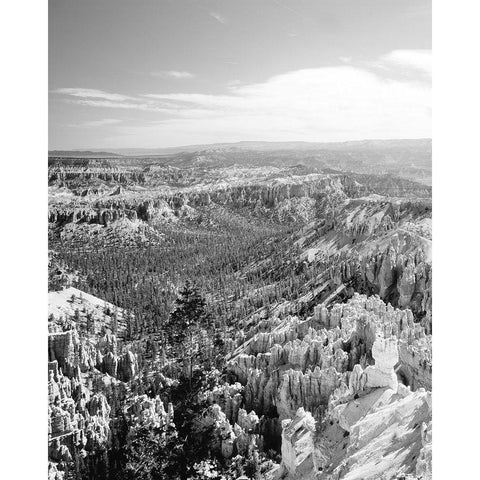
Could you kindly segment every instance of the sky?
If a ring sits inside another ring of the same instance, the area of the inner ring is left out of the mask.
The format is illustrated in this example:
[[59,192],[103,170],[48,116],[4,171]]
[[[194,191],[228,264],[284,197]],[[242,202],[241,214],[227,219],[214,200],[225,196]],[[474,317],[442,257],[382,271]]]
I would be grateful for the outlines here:
[[419,0],[49,0],[49,149],[93,149],[148,148],[244,141],[304,141],[321,142],[391,138],[425,138],[431,136],[431,1]]

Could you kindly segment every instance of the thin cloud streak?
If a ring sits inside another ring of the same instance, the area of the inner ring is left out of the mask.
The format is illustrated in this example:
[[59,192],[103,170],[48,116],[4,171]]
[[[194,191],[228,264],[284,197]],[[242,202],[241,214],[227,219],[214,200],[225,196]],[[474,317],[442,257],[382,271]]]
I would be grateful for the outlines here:
[[139,100],[131,102],[113,101],[97,99],[74,99],[68,98],[63,101],[68,103],[83,106],[100,108],[130,110],[149,111],[170,114],[174,113],[177,108],[175,105],[169,105],[161,106],[160,104],[152,102],[142,102]]
[[153,72],[151,74],[152,76],[164,78],[183,79],[190,79],[195,78],[195,75],[187,71],[177,71],[171,70],[173,71],[169,71]]
[[54,93],[76,97],[85,98],[98,99],[102,99],[112,101],[121,101],[132,100],[135,98],[133,97],[115,93],[111,93],[100,90],[95,89],[83,88],[60,88],[53,91]]
[[106,118],[104,119],[103,119],[87,121],[77,124],[69,125],[71,127],[83,127],[92,128],[105,126],[112,125],[116,125],[122,122],[121,120],[117,119],[110,118]]

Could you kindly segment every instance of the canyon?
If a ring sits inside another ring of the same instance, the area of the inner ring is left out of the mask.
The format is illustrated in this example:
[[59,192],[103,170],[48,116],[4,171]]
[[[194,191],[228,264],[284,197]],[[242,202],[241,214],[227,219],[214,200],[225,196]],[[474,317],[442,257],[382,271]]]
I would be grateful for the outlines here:
[[[428,167],[423,160],[400,176],[399,163],[385,160],[387,145],[355,144],[316,152],[298,147],[220,146],[189,151],[138,155],[53,154],[49,159],[49,286],[48,349],[49,479],[90,478],[141,478],[146,468],[158,472],[154,478],[239,478],[345,480],[364,479],[430,479],[432,474],[432,204]],[[389,155],[425,157],[427,143],[388,144]],[[180,314],[188,295],[195,299],[195,314]]]

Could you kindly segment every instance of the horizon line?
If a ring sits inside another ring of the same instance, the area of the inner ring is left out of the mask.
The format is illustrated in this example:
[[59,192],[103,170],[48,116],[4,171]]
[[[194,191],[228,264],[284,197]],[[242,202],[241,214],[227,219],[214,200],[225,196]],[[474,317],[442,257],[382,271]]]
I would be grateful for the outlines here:
[[303,144],[307,145],[324,144],[339,144],[350,143],[373,142],[403,141],[426,140],[432,141],[432,137],[411,137],[407,138],[368,138],[353,140],[325,141],[313,141],[291,140],[274,141],[258,140],[244,140],[233,142],[219,142],[209,143],[185,144],[161,147],[123,147],[119,148],[115,147],[87,147],[65,148],[49,148],[47,153],[58,151],[81,151],[100,152],[136,150],[165,150],[183,148],[205,147],[221,145],[255,144],[255,143],[268,144]]

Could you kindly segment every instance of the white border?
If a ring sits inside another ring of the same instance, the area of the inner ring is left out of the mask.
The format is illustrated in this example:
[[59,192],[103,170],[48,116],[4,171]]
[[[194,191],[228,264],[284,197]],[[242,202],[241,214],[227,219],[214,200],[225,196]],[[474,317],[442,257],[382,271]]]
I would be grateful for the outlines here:
[[2,3],[2,25],[0,31],[2,50],[2,108],[0,187],[2,219],[1,224],[1,244],[2,260],[0,272],[1,320],[1,389],[0,402],[1,422],[0,449],[2,460],[1,477],[7,479],[26,479],[47,478],[47,321],[47,187],[47,69],[47,35],[48,29],[47,2],[36,0]]
[[[439,0],[434,5],[433,157],[434,173],[434,430],[434,480],[478,478],[479,383],[477,371],[480,360],[480,319],[476,303],[479,296],[479,237],[478,232],[480,183],[478,154],[480,139],[478,115],[480,78],[478,56],[480,7],[472,1],[443,2]],[[1,361],[2,368],[0,406],[2,417],[2,478],[46,478],[47,457],[46,436],[47,408],[46,365],[47,233],[46,229],[47,201],[46,181],[47,177],[47,1],[28,0],[2,5],[2,26],[0,30],[2,49],[2,157],[1,174],[2,250],[3,258],[0,279],[2,300]]]
[[463,0],[455,3],[443,1],[434,2],[433,23],[433,173],[433,223],[434,227],[433,240],[433,337],[434,343],[433,366],[433,480],[448,479],[468,480],[480,477],[478,464],[479,452],[478,432],[480,411],[478,370],[480,358],[480,319],[477,306],[479,279],[479,196],[480,192],[479,145],[480,140],[478,114],[480,105],[479,99],[480,71],[478,60],[478,46],[480,42],[478,23],[480,8],[477,3]]

